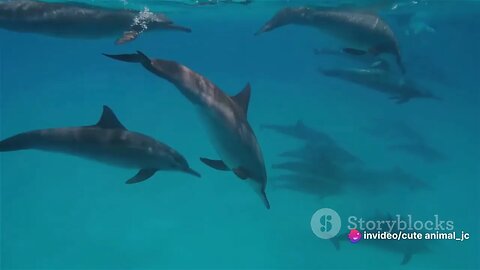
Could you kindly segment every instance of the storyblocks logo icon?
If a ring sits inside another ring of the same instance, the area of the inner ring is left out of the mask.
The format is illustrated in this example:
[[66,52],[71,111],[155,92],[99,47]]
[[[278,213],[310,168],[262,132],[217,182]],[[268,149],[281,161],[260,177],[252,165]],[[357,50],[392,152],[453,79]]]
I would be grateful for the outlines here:
[[329,239],[335,236],[339,233],[341,226],[341,220],[339,214],[335,210],[328,208],[323,208],[316,211],[313,215],[311,219],[311,228],[314,234],[318,237],[322,239]]

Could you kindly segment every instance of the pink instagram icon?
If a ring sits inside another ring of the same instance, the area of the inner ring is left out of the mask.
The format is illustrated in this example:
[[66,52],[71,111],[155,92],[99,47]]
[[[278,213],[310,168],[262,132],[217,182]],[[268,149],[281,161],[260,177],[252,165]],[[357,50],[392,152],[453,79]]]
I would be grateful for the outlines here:
[[358,230],[354,229],[352,229],[348,235],[348,237],[351,242],[352,243],[356,243],[361,240],[361,234]]

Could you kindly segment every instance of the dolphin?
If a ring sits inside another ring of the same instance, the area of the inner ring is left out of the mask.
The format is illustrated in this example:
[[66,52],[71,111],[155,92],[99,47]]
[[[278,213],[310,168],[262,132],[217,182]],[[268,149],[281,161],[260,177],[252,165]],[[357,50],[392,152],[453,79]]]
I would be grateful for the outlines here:
[[121,36],[116,40],[116,44],[122,44],[136,39],[139,35],[145,31],[156,30],[174,30],[186,32],[192,32],[189,28],[175,25],[164,15],[160,13],[154,13],[147,10],[140,12],[134,10],[105,8],[82,3],[68,2],[70,3],[51,3],[27,0],[21,0],[17,1],[9,1],[0,3],[0,28],[12,31],[19,32],[38,33],[51,36],[67,38],[83,38],[87,39],[100,38],[110,36]]
[[389,141],[394,140],[398,140],[404,142],[423,143],[425,140],[422,135],[417,132],[412,126],[405,122],[389,119],[385,119],[377,118],[373,119],[371,124],[365,127],[360,128],[368,134],[376,138]]
[[389,149],[406,153],[419,158],[426,162],[438,162],[446,160],[446,156],[431,146],[424,143],[408,143],[406,144],[398,144],[389,146]]
[[368,54],[377,55],[385,53],[394,55],[400,69],[405,73],[405,68],[403,64],[397,40],[394,33],[388,24],[378,16],[372,13],[363,11],[358,11],[351,9],[323,7],[306,7],[290,7],[284,8],[277,12],[255,35],[271,31],[275,29],[283,26],[292,24],[310,26],[317,28],[347,43],[348,47],[344,48],[344,52],[356,55],[361,55]]
[[361,164],[362,162],[359,158],[349,152],[341,147],[337,145],[325,145],[313,143],[309,142],[301,148],[296,149],[282,152],[278,156],[285,157],[290,157],[305,161],[315,161],[324,159],[328,159],[334,163],[338,164],[342,164],[357,163]]
[[267,124],[261,125],[261,129],[267,129],[275,131],[278,133],[286,135],[301,140],[306,141],[306,145],[300,149],[288,151],[281,153],[280,156],[287,157],[293,157],[307,160],[318,160],[327,157],[339,163],[361,162],[359,159],[337,144],[337,143],[331,136],[324,132],[316,130],[313,128],[305,125],[303,121],[299,120],[294,125],[285,125]]
[[317,176],[299,174],[295,173],[293,174],[282,175],[276,177],[272,184],[274,188],[286,189],[291,190],[302,193],[316,196],[322,199],[326,197],[337,195],[341,194],[343,192],[341,183],[327,179]]
[[432,190],[432,186],[427,182],[412,175],[400,168],[396,167],[391,169],[382,169],[378,170],[367,168],[354,168],[344,171],[344,175],[340,176],[343,181],[351,186],[357,187],[353,190],[368,190],[374,192],[381,191],[390,188],[397,189],[400,187],[413,191],[422,190]]
[[[367,239],[369,240],[362,239],[360,241],[362,245],[365,244],[375,248],[383,250],[394,253],[399,253],[403,256],[402,260],[400,264],[405,265],[409,263],[414,255],[419,254],[423,254],[431,252],[431,248],[427,244],[426,240],[383,240],[377,239],[373,240]],[[386,223],[395,224],[394,222],[398,222],[399,221],[388,214],[378,215],[377,213],[373,218],[364,220],[369,221],[378,221],[382,222],[379,232],[383,232],[398,233],[400,232],[397,227],[390,229]],[[341,233],[330,239],[336,250],[340,250],[341,246],[340,245],[342,241],[347,241],[348,237],[348,233]],[[408,221],[402,220],[406,223]],[[378,231],[373,231],[374,233]]]
[[439,100],[442,99],[434,95],[431,91],[422,89],[418,84],[411,80],[407,79],[402,76],[397,76],[383,69],[375,68],[369,68],[365,69],[361,68],[346,68],[342,69],[326,69],[319,71],[326,76],[334,77],[367,87],[386,94],[398,104],[403,104],[414,98],[423,98]]
[[380,58],[380,57],[369,54],[361,55],[354,55],[346,53],[345,51],[340,49],[326,48],[316,48],[312,51],[315,55],[324,56],[332,56],[341,59],[345,59],[350,62],[356,62],[365,66],[375,68],[380,68],[384,70],[390,70],[390,66],[389,62],[385,59]]
[[332,179],[336,179],[338,176],[339,169],[331,160],[325,159],[320,161],[311,163],[304,162],[298,161],[292,161],[284,162],[272,165],[272,169],[278,169],[285,170],[305,175],[321,176],[322,177]]
[[334,145],[335,141],[327,134],[323,132],[317,131],[310,127],[305,125],[303,121],[299,120],[293,125],[283,125],[267,124],[261,125],[261,129],[267,129],[272,130],[285,135],[301,140],[314,143],[318,145]]
[[190,168],[185,158],[174,149],[148,136],[128,130],[123,126],[114,113],[109,107],[104,106],[101,118],[95,125],[77,127],[44,129],[21,133],[0,141],[0,152],[14,151],[32,149],[69,154],[121,167],[139,169],[138,173],[125,183],[129,184],[136,183],[147,180],[158,171],[181,171],[199,177],[199,173]]
[[199,109],[199,114],[206,123],[212,143],[221,159],[216,160],[201,158],[202,162],[211,167],[218,170],[231,170],[239,178],[245,180],[252,185],[253,189],[261,198],[267,209],[271,208],[266,193],[267,175],[264,162],[263,155],[253,130],[247,120],[247,115],[251,89],[249,83],[240,93],[231,97],[206,78],[187,67],[179,63],[173,61],[149,58],[138,50],[136,54],[105,55],[114,59],[127,62],[140,63],[149,71],[175,85],[185,97]]

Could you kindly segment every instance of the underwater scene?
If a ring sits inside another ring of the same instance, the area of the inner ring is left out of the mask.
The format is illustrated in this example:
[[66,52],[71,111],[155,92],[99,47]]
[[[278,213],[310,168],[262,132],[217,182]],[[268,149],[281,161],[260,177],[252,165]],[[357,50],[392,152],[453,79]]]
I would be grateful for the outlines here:
[[480,269],[480,200],[480,91],[478,81],[480,73],[480,1],[376,0],[109,0],[48,1],[13,0],[0,2],[0,123],[1,269]]

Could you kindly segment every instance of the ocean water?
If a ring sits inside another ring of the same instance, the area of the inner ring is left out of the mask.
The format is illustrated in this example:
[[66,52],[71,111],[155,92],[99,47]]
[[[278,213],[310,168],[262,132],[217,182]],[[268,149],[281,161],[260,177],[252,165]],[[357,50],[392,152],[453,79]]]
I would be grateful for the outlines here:
[[[168,32],[146,32],[133,42],[117,47],[112,36],[97,40],[67,39],[0,30],[0,139],[26,131],[45,128],[91,125],[98,121],[104,104],[111,107],[125,127],[151,136],[177,149],[203,177],[197,178],[177,172],[157,172],[150,180],[134,185],[123,184],[137,172],[67,155],[32,150],[0,153],[1,207],[1,269],[372,269],[480,269],[479,229],[480,161],[480,96],[478,80],[480,59],[479,4],[473,1],[421,1],[417,4],[405,2],[392,11],[391,6],[375,7],[381,16],[390,23],[398,39],[409,77],[424,81],[442,100],[414,99],[405,104],[397,105],[380,92],[319,74],[319,68],[351,66],[334,57],[314,55],[312,49],[337,47],[337,41],[313,28],[289,26],[258,36],[253,35],[276,11],[285,6],[321,3],[317,1],[256,1],[248,5],[224,4],[200,6],[161,1],[84,1],[94,4],[161,11],[178,24],[192,27],[192,33]],[[178,61],[208,78],[230,95],[236,94],[249,82],[252,88],[248,118],[262,148],[268,175],[267,193],[272,207],[267,211],[250,187],[232,173],[213,170],[200,162],[199,157],[217,158],[206,129],[193,105],[170,83],[150,73],[138,64],[123,63],[104,57],[102,53],[134,53],[137,49],[151,57]],[[399,168],[429,184],[427,189],[411,189],[399,186],[363,189],[361,184],[339,194],[322,197],[312,192],[301,192],[275,185],[284,171],[272,169],[272,165],[288,160],[277,154],[302,146],[302,141],[261,128],[263,124],[294,125],[299,119],[314,129],[327,133],[342,147],[362,160],[362,166],[377,171]],[[353,244],[344,242],[337,251],[330,241],[315,237],[310,224],[313,213],[322,207],[336,210],[342,219],[342,231],[346,230],[348,216],[370,217],[377,212],[412,216],[420,220],[431,220],[435,215],[454,222],[456,232],[469,232],[470,239],[462,242],[445,240],[425,241],[430,252],[415,254],[407,265],[401,265],[403,254],[385,247],[377,248],[366,240]],[[380,118],[380,131],[405,122],[445,157],[437,162],[425,162],[417,157],[389,148],[396,139],[375,137],[363,130]],[[413,14],[414,19],[401,20],[403,14]],[[342,3],[331,0],[327,4],[334,6]],[[357,5],[370,6],[371,2],[363,1]]]

